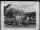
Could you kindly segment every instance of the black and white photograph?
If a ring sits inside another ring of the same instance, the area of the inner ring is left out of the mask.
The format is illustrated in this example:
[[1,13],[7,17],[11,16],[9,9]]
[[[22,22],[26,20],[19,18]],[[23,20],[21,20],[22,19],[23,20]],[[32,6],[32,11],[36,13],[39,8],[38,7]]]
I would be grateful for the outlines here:
[[[36,28],[39,27],[38,25],[39,25],[39,22],[38,21],[39,21],[39,18],[38,17],[39,17],[39,9],[37,9],[38,8],[38,2],[32,2],[32,1],[3,1],[3,3],[2,3],[3,5],[2,5],[3,8],[2,9],[1,12],[2,14],[1,15],[3,17],[3,19],[1,18],[2,20],[1,20],[2,25],[1,26],[3,25],[4,28],[5,28],[4,30],[7,30],[6,28],[18,28],[18,29],[15,29],[18,30],[19,28],[23,28],[23,29],[20,29],[20,30],[25,30],[24,28],[29,28],[29,30],[34,30],[35,29],[35,30],[40,30]],[[31,28],[34,28],[34,29],[31,29]],[[3,15],[3,16],[2,15]],[[9,29],[8,29],[9,30]],[[11,29],[10,30],[11,30]],[[13,30],[13,29],[12,29]],[[27,29],[26,30],[27,30]]]

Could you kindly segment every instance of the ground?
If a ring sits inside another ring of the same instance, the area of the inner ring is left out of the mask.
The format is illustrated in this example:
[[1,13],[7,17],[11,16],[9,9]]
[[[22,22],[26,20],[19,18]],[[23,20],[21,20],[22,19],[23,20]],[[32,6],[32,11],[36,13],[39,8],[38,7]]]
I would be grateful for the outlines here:
[[35,25],[31,24],[33,25],[29,24],[31,25],[9,25],[4,27],[9,28],[35,28],[37,26]]

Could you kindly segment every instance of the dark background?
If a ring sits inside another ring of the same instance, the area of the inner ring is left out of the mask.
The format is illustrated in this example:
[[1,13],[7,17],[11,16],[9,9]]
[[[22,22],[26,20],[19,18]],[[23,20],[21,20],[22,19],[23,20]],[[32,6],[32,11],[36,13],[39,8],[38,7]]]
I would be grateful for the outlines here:
[[0,3],[0,30],[1,30],[1,1]]
[[39,30],[40,30],[40,1],[39,3]]

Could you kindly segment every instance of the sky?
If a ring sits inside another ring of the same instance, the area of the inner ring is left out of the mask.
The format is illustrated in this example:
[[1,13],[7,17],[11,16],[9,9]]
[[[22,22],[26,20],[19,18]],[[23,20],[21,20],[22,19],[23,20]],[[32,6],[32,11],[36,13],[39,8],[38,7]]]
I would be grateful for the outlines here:
[[32,12],[36,11],[36,7],[35,9],[36,5],[35,7],[36,3],[37,2],[26,2],[28,1],[24,2],[18,1],[14,2],[16,1],[10,2],[5,1],[4,5],[5,3],[5,7],[7,4],[12,4],[10,7],[16,8],[20,10],[23,10],[25,12]]

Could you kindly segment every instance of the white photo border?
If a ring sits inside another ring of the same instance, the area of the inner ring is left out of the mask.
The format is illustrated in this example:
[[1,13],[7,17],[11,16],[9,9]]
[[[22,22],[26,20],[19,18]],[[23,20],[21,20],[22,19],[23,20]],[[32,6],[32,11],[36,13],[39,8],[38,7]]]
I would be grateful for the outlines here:
[[1,30],[39,30],[39,2],[36,2],[35,9],[36,7],[36,28],[4,28],[4,1],[1,1]]

